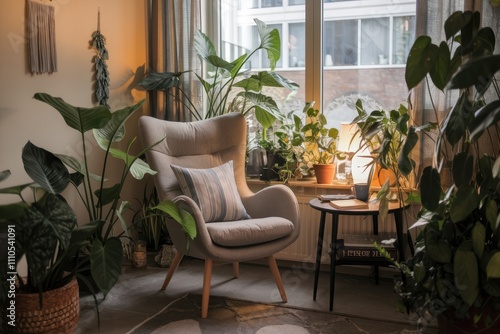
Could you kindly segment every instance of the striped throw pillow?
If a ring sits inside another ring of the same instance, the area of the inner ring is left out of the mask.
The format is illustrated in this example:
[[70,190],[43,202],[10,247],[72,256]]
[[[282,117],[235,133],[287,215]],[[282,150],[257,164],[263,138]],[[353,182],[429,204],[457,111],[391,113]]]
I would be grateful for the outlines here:
[[233,161],[228,162],[215,168],[203,169],[188,168],[172,165],[170,165],[180,185],[183,194],[193,199],[198,205],[206,222],[239,220],[250,218],[245,209],[241,201],[234,178]]

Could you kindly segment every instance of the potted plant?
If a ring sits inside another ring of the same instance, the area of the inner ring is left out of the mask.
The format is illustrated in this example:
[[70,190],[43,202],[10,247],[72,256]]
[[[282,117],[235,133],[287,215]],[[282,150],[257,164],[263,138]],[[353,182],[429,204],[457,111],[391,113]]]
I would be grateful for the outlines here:
[[495,75],[500,68],[500,55],[494,53],[495,45],[495,34],[490,27],[480,27],[480,16],[479,12],[458,12],[452,14],[445,23],[446,40],[437,45],[427,36],[418,37],[409,54],[406,69],[406,83],[411,90],[424,79],[429,79],[439,89],[449,94],[458,93],[456,104],[448,110],[442,121],[436,118],[435,147],[432,165],[425,167],[419,180],[419,188],[422,208],[414,227],[419,230],[415,242],[415,253],[406,260],[394,263],[402,270],[403,278],[397,278],[395,287],[401,298],[402,308],[416,315],[420,328],[437,317],[441,332],[479,333],[498,332],[500,301],[500,139],[499,127],[500,113],[500,95]]
[[[286,124],[274,133],[279,137],[279,142],[285,147],[283,155],[286,163],[290,164],[293,155],[296,160],[299,173],[306,176],[313,169],[318,183],[323,184],[328,184],[333,181],[335,174],[335,158],[341,159],[345,159],[345,153],[338,150],[337,147],[339,136],[339,130],[335,128],[331,128],[327,127],[327,119],[319,110],[313,108],[314,103],[307,103],[303,110],[304,114],[302,118],[293,114],[293,124]],[[287,174],[287,169],[282,172]]]
[[[48,180],[56,178],[63,188],[71,184],[77,193],[87,214],[87,221],[81,224],[96,224],[97,228],[90,238],[88,247],[80,248],[80,257],[74,261],[78,271],[90,270],[90,278],[80,275],[79,277],[91,291],[94,284],[105,296],[117,281],[122,271],[122,259],[123,255],[121,238],[128,237],[128,226],[122,214],[129,208],[129,203],[121,199],[121,192],[129,174],[138,179],[142,179],[145,174],[154,174],[147,163],[140,158],[150,147],[145,148],[136,155],[129,153],[135,138],[130,139],[127,145],[127,151],[122,151],[114,146],[125,137],[125,123],[141,106],[143,102],[112,112],[106,106],[98,106],[89,108],[77,107],[69,104],[62,99],[43,93],[36,93],[34,98],[51,106],[60,113],[67,125],[79,132],[81,137],[83,160],[70,156],[60,154],[56,155],[33,145],[33,149],[37,155],[47,154],[52,159],[37,159],[29,166],[33,180],[42,186],[48,186]],[[186,212],[180,211],[173,202],[167,201],[158,204],[157,208],[171,216],[180,223],[191,237],[195,236],[194,222]],[[91,171],[88,154],[90,145],[84,134],[92,130],[96,145],[105,151],[99,174]],[[108,163],[111,158],[121,160],[123,164],[120,173],[116,169],[110,170]],[[108,174],[119,175],[118,182],[113,185],[107,185]],[[49,162],[56,158],[62,162],[56,166]],[[121,231],[115,231],[115,224],[121,225]],[[68,167],[75,172],[70,174]]]
[[[206,96],[206,105],[197,105],[188,98],[189,94],[185,91],[180,77],[194,71],[190,69],[180,72],[149,73],[137,84],[148,90],[160,90],[168,92],[175,90],[179,92],[176,96],[181,96],[181,102],[189,111],[194,121],[209,118],[235,111],[247,116],[251,111],[255,111],[255,117],[264,129],[271,127],[275,119],[282,117],[276,102],[272,97],[263,93],[263,88],[286,88],[294,91],[299,87],[296,83],[285,78],[274,71],[280,56],[281,44],[279,32],[276,28],[271,29],[262,21],[255,19],[260,38],[260,43],[256,48],[232,61],[226,60],[217,55],[216,49],[210,39],[200,31],[195,32],[194,47],[199,58],[207,64],[207,77],[202,73],[195,73]],[[253,55],[264,50],[270,63],[270,70],[246,76],[247,67]]]
[[[0,230],[4,233],[7,257],[0,269],[1,282],[0,305],[2,305],[2,328],[4,333],[24,333],[75,332],[79,317],[79,287],[76,279],[77,268],[72,265],[74,257],[81,248],[89,244],[89,237],[99,227],[97,223],[77,227],[76,217],[72,209],[60,194],[66,186],[58,182],[59,178],[49,177],[42,190],[36,182],[0,189],[1,194],[19,195],[20,202],[0,206]],[[32,176],[33,169],[29,167],[39,159],[47,159],[55,170],[62,167],[62,162],[56,157],[35,149],[31,143],[26,143],[22,155],[26,171]],[[20,275],[20,261],[24,255],[26,259],[27,272],[25,278]],[[29,202],[23,191],[32,188],[33,202]],[[10,176],[10,170],[0,171],[0,182]]]

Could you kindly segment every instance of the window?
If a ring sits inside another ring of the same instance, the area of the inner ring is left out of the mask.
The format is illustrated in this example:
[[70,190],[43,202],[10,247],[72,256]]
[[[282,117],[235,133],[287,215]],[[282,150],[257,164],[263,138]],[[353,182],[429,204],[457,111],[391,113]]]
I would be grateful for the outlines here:
[[[253,18],[259,18],[269,26],[278,28],[282,43],[281,57],[276,70],[289,79],[296,81],[301,87],[297,94],[291,99],[286,92],[272,92],[275,96],[281,94],[282,108],[284,114],[292,110],[301,112],[304,103],[314,100],[314,95],[323,97],[316,100],[316,104],[327,117],[331,126],[340,127],[340,122],[350,122],[356,115],[354,104],[359,97],[368,107],[390,109],[397,108],[407,95],[406,85],[404,80],[405,62],[410,48],[415,38],[415,22],[416,0],[369,0],[347,1],[332,0],[328,1],[282,0],[239,0],[237,7],[232,0],[220,0],[220,38],[223,45],[233,45],[226,50],[240,49],[240,51],[253,48],[259,39]],[[267,58],[262,54],[253,56],[250,69],[257,70],[268,67]],[[311,29],[315,29],[314,15],[305,15],[312,9],[315,13],[320,12],[323,18],[323,26],[311,34]],[[306,71],[314,71],[314,62],[317,58],[321,60],[320,76],[306,76]],[[322,33],[321,43],[309,44],[311,37]],[[231,56],[227,52],[224,57]],[[312,94],[310,87],[314,87]]]

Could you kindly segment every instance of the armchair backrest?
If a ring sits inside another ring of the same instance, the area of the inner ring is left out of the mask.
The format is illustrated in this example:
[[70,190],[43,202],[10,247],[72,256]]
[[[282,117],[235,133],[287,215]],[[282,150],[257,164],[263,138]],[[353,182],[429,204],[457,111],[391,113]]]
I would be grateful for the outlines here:
[[146,158],[152,169],[158,172],[154,177],[155,184],[160,200],[171,199],[183,193],[170,166],[172,164],[189,168],[209,168],[218,166],[228,161],[233,160],[236,183],[241,196],[245,197],[251,194],[245,179],[246,126],[245,117],[239,113],[229,113],[224,115],[205,120],[190,122],[175,122],[162,120],[148,116],[142,116],[139,120],[139,133],[144,147],[148,147],[164,138],[166,138],[146,153]]

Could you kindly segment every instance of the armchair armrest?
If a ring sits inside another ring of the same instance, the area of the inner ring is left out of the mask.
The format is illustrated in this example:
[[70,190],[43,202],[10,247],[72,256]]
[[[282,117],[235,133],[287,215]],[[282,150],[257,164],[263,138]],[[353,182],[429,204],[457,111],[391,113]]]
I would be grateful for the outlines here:
[[299,220],[299,209],[298,202],[295,195],[291,189],[284,185],[272,185],[261,190],[248,197],[241,199],[249,215],[253,218],[259,218],[273,216],[283,217],[291,221],[295,225],[297,225]]

